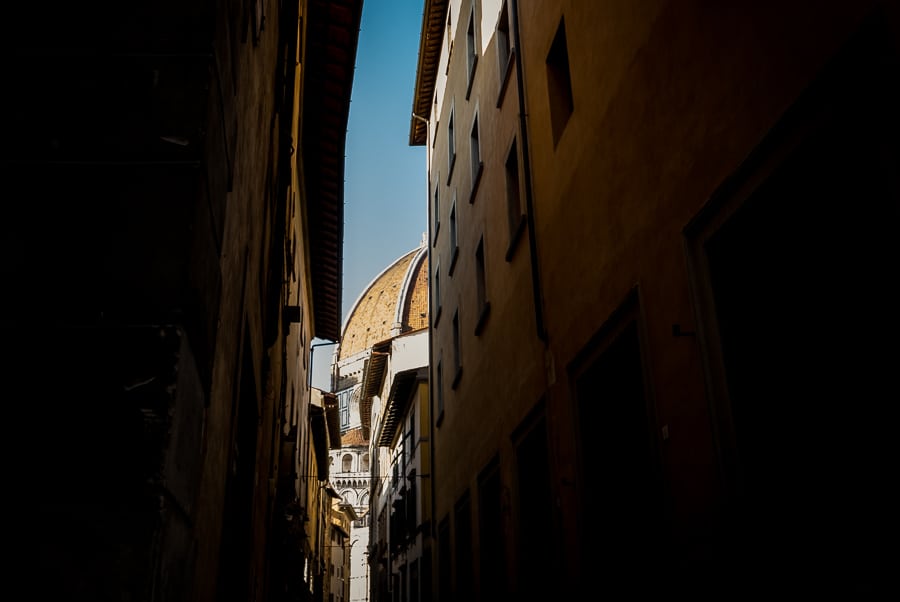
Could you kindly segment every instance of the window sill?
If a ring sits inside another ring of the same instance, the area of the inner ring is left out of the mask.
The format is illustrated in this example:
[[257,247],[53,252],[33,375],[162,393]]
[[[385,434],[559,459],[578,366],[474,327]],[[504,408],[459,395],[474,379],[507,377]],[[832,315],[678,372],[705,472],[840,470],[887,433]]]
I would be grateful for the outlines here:
[[510,241],[505,256],[505,260],[510,263],[518,247],[518,243],[522,237],[523,232],[525,228],[526,220],[525,216],[521,215],[517,225],[511,235]]
[[447,64],[445,70],[445,75],[449,74],[449,70],[450,68],[453,50],[453,41],[451,40],[449,45],[448,52],[448,57]]
[[450,264],[448,270],[448,275],[452,277],[459,254],[459,248],[458,246],[454,248],[452,258],[451,256]]
[[449,185],[452,179],[455,164],[456,154],[454,153],[450,158],[447,179],[446,183]]
[[488,317],[490,313],[490,302],[485,302],[482,307],[479,317],[474,330],[474,335],[479,336],[483,330]]
[[442,307],[438,307],[434,314],[432,322],[432,328],[436,328],[440,320],[440,318],[442,314]]
[[472,188],[469,199],[469,203],[473,205],[478,190],[483,170],[483,163],[480,161],[473,176]]
[[478,58],[479,58],[476,54],[472,59],[472,63],[468,71],[468,78],[465,99],[469,100],[476,70],[478,63]]
[[516,59],[516,52],[513,47],[510,51],[510,55],[507,61],[506,65],[500,85],[496,106],[498,109],[502,106],[511,76],[512,69],[514,60]]
[[457,370],[455,375],[451,384],[451,389],[455,390],[457,387],[461,379],[462,373],[462,367],[460,366]]

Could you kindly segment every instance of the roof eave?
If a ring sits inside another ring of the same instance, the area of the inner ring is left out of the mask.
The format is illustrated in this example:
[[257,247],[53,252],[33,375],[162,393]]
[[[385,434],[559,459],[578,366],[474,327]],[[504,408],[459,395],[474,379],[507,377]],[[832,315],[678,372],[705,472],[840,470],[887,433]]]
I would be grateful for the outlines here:
[[441,46],[445,29],[444,24],[448,6],[448,0],[426,0],[423,15],[415,86],[409,135],[409,143],[412,147],[427,144],[427,129],[426,124],[419,120],[416,116],[426,120],[430,119],[431,107],[441,53]]
[[344,182],[344,159],[347,128],[363,0],[310,1],[307,12],[306,56],[320,58],[306,62],[301,106],[304,113],[302,139],[302,157],[308,202],[309,246],[313,302],[312,320],[315,337],[336,342],[340,340],[341,313]]
[[388,447],[392,446],[401,420],[414,396],[417,382],[427,380],[427,370],[421,367],[402,371],[395,375],[387,401],[383,419],[380,430],[376,439],[379,447]]

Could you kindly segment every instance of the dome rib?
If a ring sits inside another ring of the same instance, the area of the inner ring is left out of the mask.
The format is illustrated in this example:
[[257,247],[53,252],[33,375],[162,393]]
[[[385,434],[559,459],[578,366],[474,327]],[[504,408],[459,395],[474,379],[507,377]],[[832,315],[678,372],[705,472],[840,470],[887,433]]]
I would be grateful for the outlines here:
[[[416,255],[412,260],[398,296],[394,318],[395,323],[406,325],[409,320],[409,306],[412,300],[421,270],[424,258],[427,254],[427,245],[419,248]],[[426,294],[427,292],[427,272],[426,274]]]

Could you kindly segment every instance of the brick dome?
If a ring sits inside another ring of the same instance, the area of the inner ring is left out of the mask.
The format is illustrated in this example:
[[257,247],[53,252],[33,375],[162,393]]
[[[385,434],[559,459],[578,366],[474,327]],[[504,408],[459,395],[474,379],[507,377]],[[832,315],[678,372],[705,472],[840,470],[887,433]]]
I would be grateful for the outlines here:
[[423,245],[405,254],[382,271],[366,288],[357,300],[346,318],[342,331],[339,360],[345,359],[370,348],[375,344],[402,333],[428,327],[428,269],[427,246]]

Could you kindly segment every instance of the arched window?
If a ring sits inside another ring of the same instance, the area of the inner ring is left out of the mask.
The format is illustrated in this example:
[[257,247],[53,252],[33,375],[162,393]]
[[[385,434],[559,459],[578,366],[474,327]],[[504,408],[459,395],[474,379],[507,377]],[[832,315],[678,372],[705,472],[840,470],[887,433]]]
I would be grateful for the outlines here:
[[352,454],[345,454],[342,459],[342,472],[352,472]]
[[370,454],[366,453],[362,455],[361,464],[361,472],[368,472],[370,468],[369,467],[369,455]]

